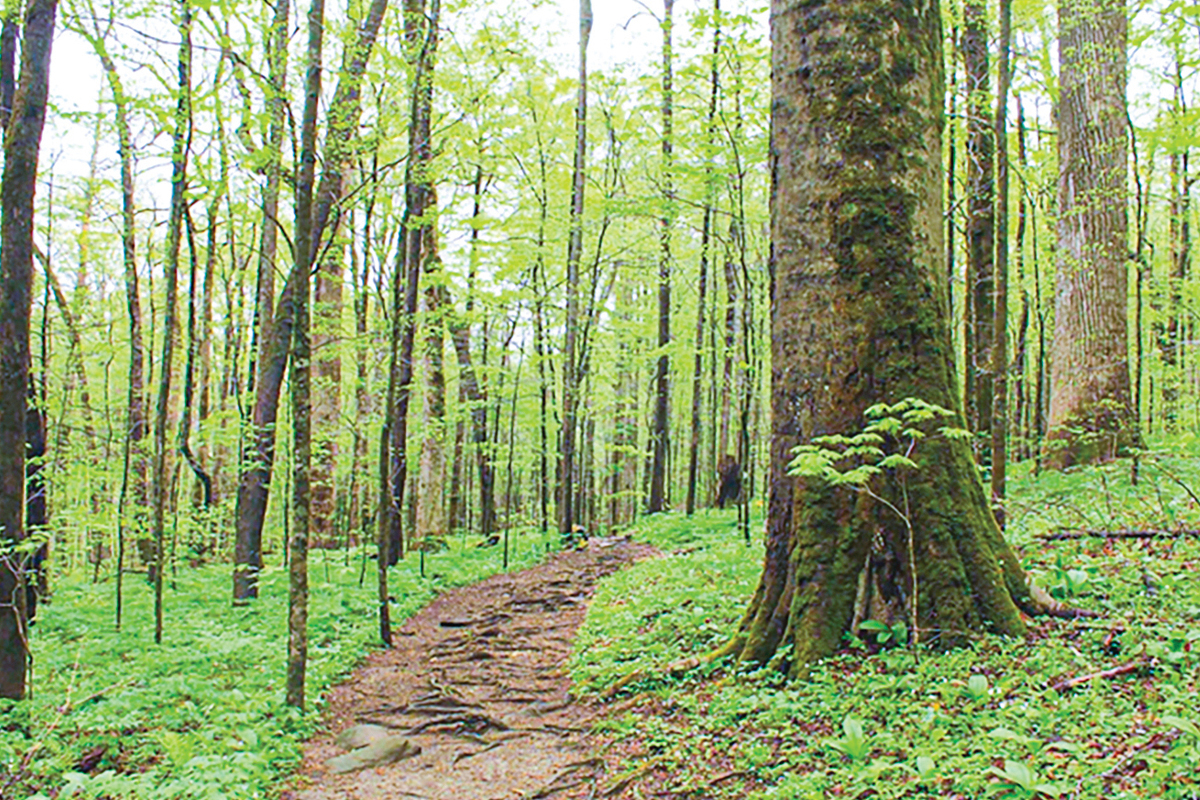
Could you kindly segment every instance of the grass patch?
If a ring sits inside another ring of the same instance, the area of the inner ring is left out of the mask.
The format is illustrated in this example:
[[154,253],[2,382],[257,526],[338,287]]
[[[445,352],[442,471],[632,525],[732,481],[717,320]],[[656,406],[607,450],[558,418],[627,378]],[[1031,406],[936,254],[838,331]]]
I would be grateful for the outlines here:
[[[1043,534],[1064,530],[1187,530],[1195,527],[1197,510],[1185,487],[1189,464],[1171,463],[1172,479],[1143,462],[1138,487],[1129,483],[1130,462],[1063,474],[1019,474],[1011,486],[1020,513],[1011,526],[1027,566],[1052,593],[1105,615],[1096,621],[1037,620],[1025,642],[985,636],[973,647],[925,657],[916,665],[911,653],[896,648],[871,652],[856,643],[816,666],[806,680],[788,684],[771,672],[738,672],[728,664],[673,680],[653,675],[654,668],[722,644],[742,617],[761,570],[761,548],[741,545],[729,514],[662,515],[641,528],[638,535],[675,551],[659,563],[645,563],[602,582],[571,665],[576,679],[597,692],[637,668],[652,675],[633,687],[634,697],[603,725],[630,773],[641,776],[646,797],[659,790],[696,798],[954,797],[958,798],[1127,797],[1199,798],[1200,714],[1195,700],[1200,684],[1200,542],[1192,536],[1044,541]],[[1061,691],[1052,687],[1059,681],[1133,664],[1137,669]]]
[[[231,581],[229,565],[182,569],[167,584],[163,645],[153,644],[153,591],[134,575],[127,578],[123,630],[113,630],[113,581],[92,584],[86,575],[64,575],[55,580],[53,603],[40,609],[32,634],[33,666],[30,700],[0,705],[0,798],[206,798],[228,800],[270,797],[274,786],[298,764],[303,740],[312,734],[319,719],[322,693],[357,664],[376,643],[378,626],[374,560],[344,559],[340,552],[311,552],[308,684],[309,710],[302,714],[284,704],[287,570],[271,565],[262,572],[259,601],[237,609],[230,603]],[[442,589],[473,582],[501,570],[500,548],[479,549],[454,539],[449,552],[426,555],[424,579],[416,552],[389,573],[394,625],[400,625]],[[539,536],[515,537],[510,570],[536,564],[547,551]]]

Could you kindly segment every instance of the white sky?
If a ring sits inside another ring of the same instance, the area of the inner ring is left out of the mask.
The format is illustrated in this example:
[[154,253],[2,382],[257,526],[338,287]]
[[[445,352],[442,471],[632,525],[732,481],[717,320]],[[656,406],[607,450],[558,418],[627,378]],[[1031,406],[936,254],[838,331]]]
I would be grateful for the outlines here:
[[[69,13],[69,4],[60,4],[60,23],[52,54],[51,73],[51,104],[59,113],[49,115],[43,146],[43,170],[50,169],[58,176],[86,174],[91,151],[92,125],[86,121],[70,122],[69,115],[94,113],[104,88],[98,59],[86,41],[64,29],[62,15]],[[635,0],[593,0],[594,23],[588,54],[590,69],[605,70],[619,63],[658,63],[660,44],[658,24],[647,9],[662,14],[661,1],[644,4]],[[559,31],[553,56],[563,68],[573,74],[578,34],[578,3],[573,0],[559,0],[534,12],[535,18],[546,30]],[[709,7],[712,0],[679,0],[675,9],[677,19],[702,6]],[[174,39],[170,20],[164,18],[159,32],[163,39]],[[115,146],[102,145],[101,160],[115,159]],[[169,44],[159,48],[162,59],[174,59],[175,48]],[[443,25],[454,28],[453,15],[443,13]],[[724,6],[743,6],[747,0],[725,1]],[[138,20],[139,27],[153,27],[154,21]],[[293,0],[302,9],[306,8],[305,0]],[[293,9],[293,26],[301,18]],[[124,77],[136,87],[137,78]],[[766,24],[763,11],[763,31]]]

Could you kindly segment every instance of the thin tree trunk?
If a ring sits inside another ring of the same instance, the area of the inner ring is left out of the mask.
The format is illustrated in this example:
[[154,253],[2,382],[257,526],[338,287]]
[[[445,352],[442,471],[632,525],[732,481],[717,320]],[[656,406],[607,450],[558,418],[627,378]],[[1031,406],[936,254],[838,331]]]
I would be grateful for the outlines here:
[[192,130],[191,87],[191,36],[192,20],[190,0],[180,0],[178,26],[181,41],[178,60],[178,80],[172,155],[172,187],[165,270],[165,306],[163,328],[163,347],[160,359],[161,372],[155,409],[154,438],[153,489],[154,588],[155,596],[155,643],[161,643],[163,631],[163,572],[165,564],[165,520],[170,498],[170,475],[167,442],[167,430],[176,328],[177,279],[179,256],[185,213],[186,173]]
[[995,301],[993,322],[991,375],[993,383],[993,408],[991,423],[991,500],[998,523],[1003,531],[1005,516],[1008,416],[1008,210],[1009,172],[1007,138],[1007,106],[1010,77],[1009,56],[1011,45],[1011,0],[1000,0],[1000,31],[997,98],[995,125],[997,194],[996,199]]
[[293,438],[292,523],[289,540],[288,643],[286,701],[288,705],[304,709],[307,652],[308,574],[308,541],[311,519],[311,354],[309,298],[310,290],[309,274],[317,256],[319,230],[315,222],[314,193],[318,104],[320,100],[324,25],[324,0],[313,0],[308,15],[308,38],[305,94],[295,198],[295,267],[294,320],[290,359],[290,377]]
[[946,215],[946,246],[948,319],[951,325],[952,337],[956,328],[954,296],[957,273],[956,230],[957,192],[958,126],[957,100],[958,96],[958,78],[959,30],[957,22],[957,2],[951,1],[951,12],[954,23],[951,30],[950,41],[951,51],[949,55],[950,73],[947,93],[949,104],[946,122],[947,134],[947,162],[946,185],[947,196]]
[[95,36],[90,40],[99,57],[113,97],[121,170],[122,208],[122,253],[127,312],[129,321],[130,360],[127,398],[126,433],[126,457],[129,470],[123,479],[120,506],[121,536],[118,545],[115,626],[120,629],[121,617],[125,512],[128,506],[129,491],[132,486],[132,537],[135,542],[142,541],[147,532],[148,466],[143,444],[147,430],[144,377],[144,348],[136,253],[136,211],[133,176],[133,147],[128,115],[128,100],[114,62],[107,51],[97,20],[93,17]]
[[972,295],[971,314],[967,326],[970,347],[966,365],[973,390],[967,397],[968,419],[972,429],[984,444],[980,463],[990,464],[993,398],[992,348],[995,323],[994,302],[994,281],[995,209],[993,176],[994,154],[994,128],[989,95],[989,66],[986,15],[986,3],[982,0],[966,0],[964,7],[963,53],[968,92],[967,107],[967,286]]
[[[445,539],[447,528],[445,506],[445,420],[444,321],[449,310],[439,290],[443,280],[436,230],[431,226],[426,229],[426,236],[423,248],[425,287],[423,291],[424,303],[424,338],[423,359],[425,372],[424,437],[421,444],[420,467],[417,490],[417,526],[414,535],[419,547],[426,549]],[[437,203],[435,194],[430,205]]]
[[720,0],[713,0],[713,23],[714,27],[710,87],[710,96],[706,130],[705,177],[705,203],[702,222],[700,267],[693,380],[691,440],[690,444],[686,512],[690,517],[696,509],[699,453],[701,438],[701,409],[704,336],[708,271],[711,248],[711,235],[713,219],[715,215],[715,188],[712,162],[716,133],[716,113],[719,90],[720,24]]
[[[261,524],[255,523],[266,511],[265,484],[269,479],[274,457],[274,433],[275,411],[269,401],[275,372],[282,374],[282,368],[276,369],[272,361],[279,359],[278,350],[287,348],[275,331],[275,276],[279,225],[279,200],[282,172],[282,153],[286,128],[289,2],[275,1],[273,18],[267,36],[267,57],[268,66],[266,106],[269,120],[263,200],[262,228],[257,269],[254,336],[247,388],[255,393],[246,461],[241,464],[237,498],[233,587],[233,602],[237,604],[258,596],[257,575],[262,568]],[[287,301],[290,305],[290,298],[280,298],[280,307]]]
[[[380,494],[379,571],[380,632],[385,645],[391,645],[390,614],[386,570],[403,555],[402,519],[407,468],[407,422],[413,374],[412,360],[415,322],[425,229],[432,224],[424,215],[437,204],[429,173],[433,153],[430,138],[434,60],[438,43],[440,0],[431,0],[427,14],[423,0],[406,0],[404,10],[406,43],[415,67],[410,109],[409,142],[404,214],[393,283],[393,360],[389,386],[388,465]],[[400,289],[403,273],[403,303]]]
[[1033,435],[1028,369],[1028,335],[1030,320],[1030,299],[1026,284],[1025,259],[1025,244],[1027,225],[1027,184],[1025,176],[1026,157],[1025,142],[1025,120],[1021,97],[1018,93],[1015,98],[1017,106],[1018,179],[1019,183],[1016,240],[1016,253],[1018,284],[1020,288],[1021,306],[1018,325],[1016,353],[1012,372],[1016,379],[1015,412],[1013,416],[1016,423],[1015,428],[1019,435],[1020,447],[1018,458],[1024,459],[1029,457],[1031,450],[1030,445]]
[[[255,390],[253,458],[244,469],[239,485],[237,520],[237,549],[234,574],[234,600],[240,602],[257,595],[256,575],[261,566],[261,543],[274,457],[276,419],[284,372],[292,339],[299,284],[308,285],[308,275],[299,275],[298,264],[316,263],[323,236],[334,208],[342,196],[345,165],[349,159],[349,142],[357,127],[361,109],[360,96],[361,81],[387,6],[386,0],[372,0],[352,47],[347,47],[329,112],[321,179],[312,199],[311,232],[307,240],[312,253],[297,255],[279,300],[259,364]],[[336,233],[336,218],[330,228]]]
[[559,515],[559,531],[565,537],[572,537],[576,524],[574,502],[575,445],[579,383],[577,364],[577,342],[579,322],[578,282],[582,248],[584,196],[586,182],[587,50],[593,20],[590,0],[579,0],[579,79],[575,115],[575,139],[567,262],[566,311],[563,376],[562,425],[560,446]]
[[207,515],[214,502],[212,479],[192,450],[190,440],[192,421],[192,412],[195,406],[196,384],[195,375],[199,349],[197,338],[197,317],[196,310],[198,259],[196,250],[194,225],[190,215],[185,211],[190,258],[187,332],[188,347],[184,367],[184,395],[182,412],[180,416],[177,448],[192,470],[201,488],[204,518],[207,524]]
[[363,225],[363,246],[361,256],[362,273],[353,275],[355,288],[354,302],[355,324],[355,415],[353,457],[351,469],[351,491],[348,533],[350,541],[356,541],[360,533],[365,533],[364,510],[366,506],[367,482],[361,478],[367,463],[368,438],[363,431],[371,412],[368,369],[369,291],[371,229],[377,184],[377,174],[373,169],[371,179],[371,191],[368,196]]
[[662,121],[661,156],[662,160],[663,208],[660,224],[660,246],[658,312],[658,345],[659,351],[655,379],[655,401],[653,434],[653,459],[648,509],[651,514],[663,511],[667,503],[667,463],[669,447],[669,430],[670,358],[667,352],[671,337],[670,326],[671,298],[671,231],[674,216],[673,161],[673,140],[672,33],[674,0],[664,0],[662,93],[661,111]]
[[343,264],[345,249],[344,237],[339,237],[319,261],[314,296],[314,326],[312,346],[317,359],[314,365],[313,397],[313,426],[317,434],[315,443],[316,455],[312,477],[312,532],[317,547],[333,547],[337,544],[333,529],[336,504],[336,467],[338,456],[337,440],[341,415],[340,391],[342,381],[341,358],[341,336]]

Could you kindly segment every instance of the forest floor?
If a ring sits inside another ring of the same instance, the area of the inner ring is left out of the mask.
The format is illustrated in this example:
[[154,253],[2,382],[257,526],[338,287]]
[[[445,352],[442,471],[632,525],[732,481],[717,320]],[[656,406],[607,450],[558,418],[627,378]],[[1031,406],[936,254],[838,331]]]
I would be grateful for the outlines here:
[[295,787],[283,795],[294,800],[372,800],[376,798],[427,798],[433,800],[565,799],[598,796],[607,770],[590,727],[604,713],[601,705],[575,700],[567,667],[576,633],[585,619],[587,603],[601,578],[658,552],[652,547],[622,539],[591,539],[584,548],[558,552],[542,564],[520,572],[497,575],[477,584],[446,591],[397,630],[392,649],[374,652],[361,667],[329,694],[325,730],[308,745]]

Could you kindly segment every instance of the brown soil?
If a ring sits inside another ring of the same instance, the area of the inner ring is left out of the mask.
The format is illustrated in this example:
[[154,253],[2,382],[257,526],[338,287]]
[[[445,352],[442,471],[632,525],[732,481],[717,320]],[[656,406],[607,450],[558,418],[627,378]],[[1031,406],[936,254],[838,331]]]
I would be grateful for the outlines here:
[[[501,575],[443,594],[401,627],[392,649],[373,653],[364,665],[330,694],[325,730],[306,749],[298,789],[290,795],[301,800],[378,800],[407,797],[434,800],[496,800],[513,797],[534,800],[595,797],[603,793],[605,764],[598,754],[599,740],[589,734],[590,725],[604,709],[572,699],[565,665],[597,580],[638,559],[654,556],[654,549],[622,539],[592,539],[586,548],[558,553],[543,564],[519,573]],[[420,753],[394,764],[335,775],[325,765],[326,760],[343,752],[333,741],[338,733],[363,722],[382,725],[420,748]]]

